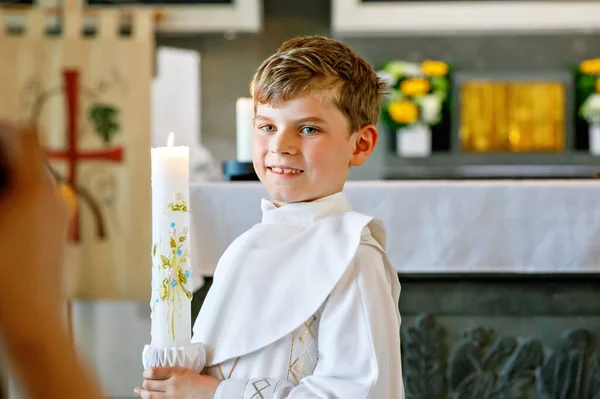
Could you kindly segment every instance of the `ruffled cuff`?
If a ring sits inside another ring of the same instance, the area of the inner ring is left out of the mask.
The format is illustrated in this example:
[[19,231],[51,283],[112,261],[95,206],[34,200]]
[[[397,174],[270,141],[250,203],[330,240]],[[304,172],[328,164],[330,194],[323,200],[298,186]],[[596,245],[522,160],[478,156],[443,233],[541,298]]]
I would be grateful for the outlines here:
[[174,347],[166,349],[156,349],[150,345],[146,345],[142,354],[142,362],[145,369],[151,367],[177,366],[189,369],[199,374],[205,366],[206,356],[205,350],[202,344],[198,343],[194,343],[189,345],[178,347]]

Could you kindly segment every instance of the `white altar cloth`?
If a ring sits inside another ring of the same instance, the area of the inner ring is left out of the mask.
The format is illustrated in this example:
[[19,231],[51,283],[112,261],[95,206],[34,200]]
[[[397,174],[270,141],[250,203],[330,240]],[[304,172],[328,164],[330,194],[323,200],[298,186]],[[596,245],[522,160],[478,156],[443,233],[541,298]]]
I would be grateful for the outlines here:
[[[546,181],[381,181],[347,182],[344,192],[355,210],[369,214],[382,219],[388,231],[388,254],[399,273],[600,273],[600,182],[592,180]],[[196,275],[211,276],[220,256],[233,239],[261,220],[260,199],[266,195],[265,189],[257,182],[196,183],[191,189],[193,257],[192,263]]]

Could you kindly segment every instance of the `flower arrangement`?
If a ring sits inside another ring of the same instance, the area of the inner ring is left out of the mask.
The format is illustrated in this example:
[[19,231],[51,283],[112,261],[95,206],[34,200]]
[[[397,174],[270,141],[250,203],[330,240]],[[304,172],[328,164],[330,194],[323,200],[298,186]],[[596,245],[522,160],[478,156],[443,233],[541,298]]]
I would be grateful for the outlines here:
[[595,125],[600,125],[600,58],[582,61],[575,72],[577,84],[577,102],[579,106],[578,112],[580,117],[587,122],[590,126]]
[[420,124],[429,127],[436,125],[442,121],[444,104],[448,102],[450,95],[450,66],[442,61],[425,60],[421,64],[399,61],[386,62],[378,72],[378,76],[385,82],[388,92],[384,98],[382,109],[382,121],[390,130],[395,131],[401,128],[416,124]]

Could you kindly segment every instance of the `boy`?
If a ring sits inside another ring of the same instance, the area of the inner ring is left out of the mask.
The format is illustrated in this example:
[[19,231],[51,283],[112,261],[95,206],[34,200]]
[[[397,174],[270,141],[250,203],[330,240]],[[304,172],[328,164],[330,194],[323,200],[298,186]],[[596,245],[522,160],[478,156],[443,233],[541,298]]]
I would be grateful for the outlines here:
[[180,368],[154,368],[145,371],[144,389],[135,389],[140,396],[155,398],[215,398],[224,399],[281,398],[400,399],[404,397],[401,372],[398,303],[400,288],[396,272],[384,255],[385,232],[378,220],[352,211],[342,192],[350,167],[362,165],[373,151],[379,135],[375,126],[379,114],[383,85],[369,65],[342,43],[323,37],[306,37],[289,40],[259,67],[250,86],[255,103],[253,158],[254,168],[270,196],[262,201],[263,220],[234,241],[219,261],[211,288],[195,323],[193,340],[204,344],[207,351],[207,366],[201,376]]

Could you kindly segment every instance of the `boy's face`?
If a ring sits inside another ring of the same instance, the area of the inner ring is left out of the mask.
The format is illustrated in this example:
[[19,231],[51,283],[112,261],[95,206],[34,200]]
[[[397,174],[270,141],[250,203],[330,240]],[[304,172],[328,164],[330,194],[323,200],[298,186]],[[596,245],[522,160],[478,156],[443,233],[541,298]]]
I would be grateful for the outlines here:
[[[364,134],[360,132],[349,135],[349,125],[343,113],[329,99],[309,95],[276,104],[258,104],[254,123],[253,146],[253,164],[258,176],[267,189],[271,200],[281,203],[288,203],[315,200],[342,191],[350,166],[362,164],[374,147],[375,143],[365,152],[365,146],[361,144]],[[374,126],[370,126],[374,133],[374,142],[377,138],[377,132]]]

